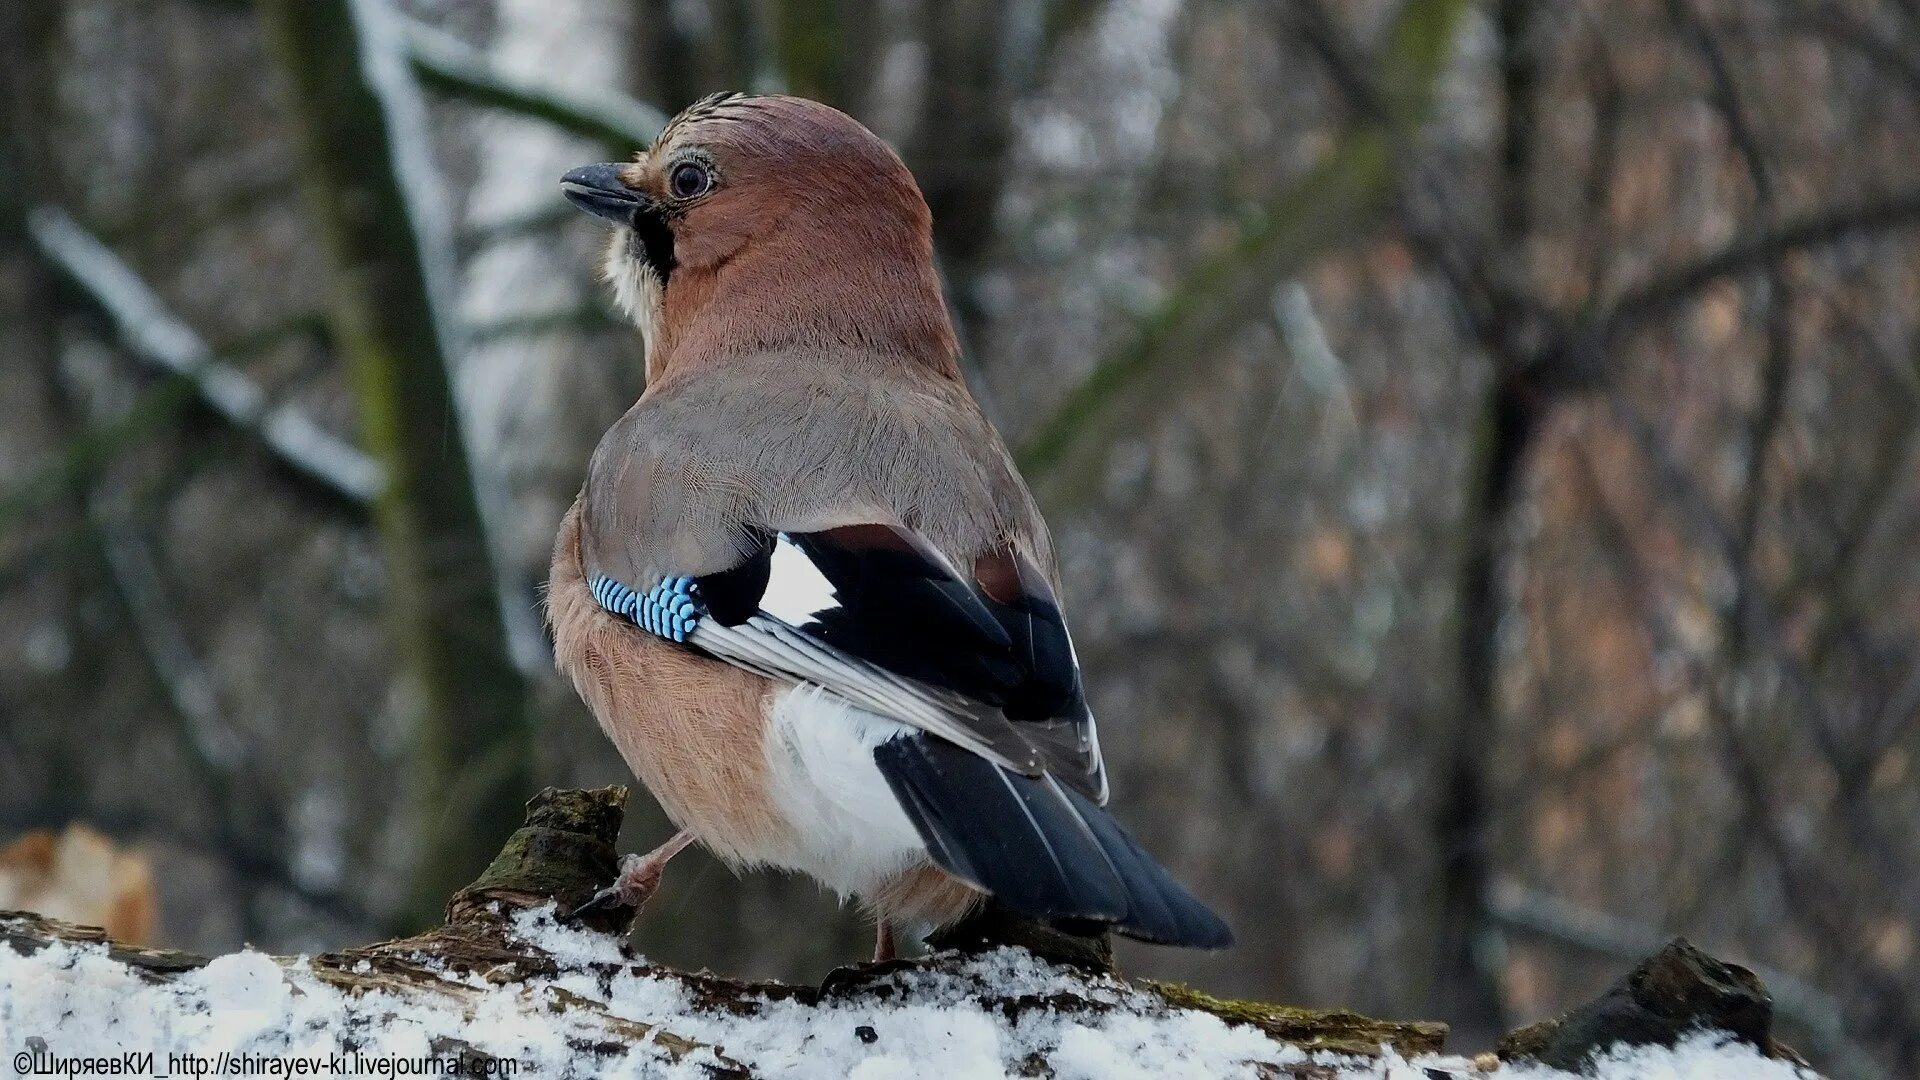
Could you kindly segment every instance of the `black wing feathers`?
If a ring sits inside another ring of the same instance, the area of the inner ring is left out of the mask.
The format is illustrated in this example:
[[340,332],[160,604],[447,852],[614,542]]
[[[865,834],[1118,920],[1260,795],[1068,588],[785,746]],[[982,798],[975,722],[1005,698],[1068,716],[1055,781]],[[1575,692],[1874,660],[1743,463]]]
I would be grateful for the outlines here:
[[1119,932],[1152,942],[1202,948],[1223,948],[1233,939],[1226,925],[1153,861],[1105,810],[1074,790],[1042,778],[1020,776],[934,736],[919,734],[895,737],[874,750],[876,762],[939,866],[988,892],[1007,907],[1036,918],[1085,919],[1113,924]]
[[808,629],[830,644],[896,672],[1001,708],[1013,721],[1086,720],[1079,676],[1062,615],[1038,571],[1012,555],[995,556],[1010,568],[1002,574],[1012,586],[979,589],[910,533],[885,526],[861,525],[789,536],[834,587],[840,608],[823,614]]
[[1072,715],[1084,720],[1084,702],[1078,668],[1061,610],[1043,576],[1025,557],[1009,550],[987,554],[976,562],[975,577],[992,605],[990,609],[1009,638],[1022,676],[1016,685],[1010,687],[1004,706],[1011,718],[1036,721]]
[[723,571],[698,577],[696,581],[707,614],[724,626],[738,626],[757,613],[770,578],[774,540],[771,534],[759,533],[760,542],[751,555],[738,565]]
[[1011,651],[1012,641],[988,607],[966,582],[957,578],[939,556],[912,543],[907,534],[882,526],[852,526],[813,533],[788,535],[833,587],[840,607],[820,614],[806,629],[829,644],[903,676],[950,689],[987,704],[1004,705],[1005,688],[1018,682],[1022,675]]

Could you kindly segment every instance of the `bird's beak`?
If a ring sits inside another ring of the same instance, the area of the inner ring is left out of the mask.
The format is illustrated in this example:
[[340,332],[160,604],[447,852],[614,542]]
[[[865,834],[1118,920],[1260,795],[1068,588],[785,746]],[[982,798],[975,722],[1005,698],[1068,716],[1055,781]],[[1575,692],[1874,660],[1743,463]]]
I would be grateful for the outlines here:
[[632,225],[637,212],[650,206],[651,200],[626,186],[620,178],[621,164],[603,163],[579,167],[567,172],[561,179],[562,193],[578,207],[591,214],[624,225]]

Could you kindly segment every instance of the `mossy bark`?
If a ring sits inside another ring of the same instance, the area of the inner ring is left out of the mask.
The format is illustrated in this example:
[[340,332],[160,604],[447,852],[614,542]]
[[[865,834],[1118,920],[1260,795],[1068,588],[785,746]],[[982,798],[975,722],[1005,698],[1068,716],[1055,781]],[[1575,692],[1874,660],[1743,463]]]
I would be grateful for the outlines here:
[[[445,924],[422,934],[313,957],[308,966],[329,984],[354,994],[378,991],[406,999],[474,1002],[483,994],[472,977],[501,988],[558,973],[556,960],[512,933],[515,912],[550,902],[567,911],[613,880],[626,788],[583,791],[547,789],[528,803],[526,819],[478,879],[451,897]],[[1771,1036],[1771,1009],[1766,990],[1752,974],[1677,941],[1651,957],[1603,997],[1560,1018],[1511,1033],[1500,1044],[1500,1055],[1445,1064],[1445,1074],[1463,1080],[1484,1076],[1503,1060],[1539,1062],[1579,1073],[1590,1067],[1596,1052],[1615,1045],[1669,1044],[1702,1028],[1720,1029],[1778,1059],[1800,1060]],[[1153,996],[1165,1009],[1200,1010],[1310,1051],[1367,1057],[1389,1047],[1407,1057],[1442,1052],[1447,1025],[1431,1022],[1378,1020],[1344,1010],[1319,1010],[1219,998],[1179,984],[1134,980],[1125,985]],[[627,969],[680,982],[694,1008],[742,1017],[755,1015],[773,1002],[803,1005],[896,1000],[912,995],[915,971],[952,971],[963,953],[949,950],[921,958],[847,968],[818,987],[741,980],[651,966],[637,959],[590,965],[605,979]],[[562,995],[560,999],[528,997],[528,1008],[560,1008],[599,1031],[599,1037],[578,1036],[577,1050],[614,1057],[639,1040],[651,1041],[674,1059],[710,1051],[716,1077],[749,1077],[752,1071],[725,1056],[724,1040],[707,1047],[658,1026],[615,1017],[595,1001]],[[1010,993],[974,975],[976,1004],[1014,1020],[1029,1012],[1097,1016],[1112,1009],[1113,976],[1093,938],[1068,946],[1086,982],[1044,994]],[[57,941],[106,942],[113,957],[153,981],[167,981],[208,963],[193,954],[112,944],[102,932],[22,913],[0,912],[0,945],[26,954]],[[1030,938],[1031,926],[1019,920],[989,919],[969,923],[963,947],[989,946],[1000,931]],[[1286,1066],[1261,1066],[1260,1075],[1277,1080],[1322,1080],[1333,1073],[1328,1065],[1304,1062]],[[615,909],[590,925],[605,932],[622,933],[635,912]],[[1041,1053],[1021,1064],[1021,1075],[1050,1076],[1053,1068]],[[1043,936],[1036,939],[1046,950],[1061,946]]]
[[329,317],[335,343],[350,371],[359,409],[362,439],[387,470],[388,483],[376,509],[388,574],[392,629],[400,657],[416,688],[413,754],[406,779],[422,824],[418,869],[408,920],[428,923],[446,895],[472,876],[516,824],[516,795],[529,787],[531,747],[526,687],[510,656],[497,584],[456,403],[451,391],[449,346],[436,309],[439,290],[410,198],[441,198],[441,193],[404,191],[400,155],[428,150],[399,143],[425,133],[396,130],[396,95],[411,91],[398,50],[401,37],[379,0],[257,0],[258,15],[284,78],[283,94],[311,216],[329,265]]
[[1145,984],[1175,1007],[1211,1012],[1231,1024],[1254,1026],[1278,1039],[1312,1051],[1327,1051],[1360,1056],[1377,1056],[1382,1046],[1388,1046],[1405,1056],[1438,1053],[1444,1048],[1448,1026],[1437,1022],[1380,1020],[1345,1010],[1323,1010],[1277,1005],[1257,1001],[1221,999],[1180,984],[1153,982]]
[[[614,878],[617,867],[614,846],[623,816],[626,788],[611,787],[588,791],[545,790],[528,803],[526,818],[479,877],[447,902],[445,923],[422,934],[316,956],[308,962],[321,979],[349,993],[383,992],[406,999],[475,1001],[482,993],[468,977],[478,974],[496,988],[556,973],[556,960],[511,933],[514,912],[550,902],[568,911]],[[1389,1045],[1408,1055],[1438,1051],[1444,1038],[1444,1025],[1379,1021],[1341,1010],[1325,1012],[1245,1001],[1227,1001],[1172,983],[1132,982],[1171,1009],[1199,1009],[1307,1048],[1368,1056]],[[954,965],[962,954],[944,951],[924,958],[860,967],[819,987],[747,981],[631,963],[651,975],[679,980],[697,1008],[750,1017],[774,1001],[807,1005],[864,1000],[887,1001],[912,993],[912,971]],[[113,944],[101,932],[23,913],[0,912],[0,945],[28,953],[55,941],[107,942],[114,958],[155,981],[167,981],[205,965],[206,959],[186,953]],[[604,1043],[584,1041],[579,1050],[614,1055],[645,1038],[677,1058],[702,1050],[714,1050],[717,1076],[746,1077],[752,1072],[725,1057],[725,1046],[706,1047],[658,1026],[617,1018],[593,1001],[569,998],[560,1005],[608,1035]],[[1097,990],[1113,986],[1097,955],[1085,957],[1087,993],[1070,989],[1045,995],[1004,993],[993,985],[978,986],[978,1002],[1009,1017],[1051,1011],[1096,1015],[1114,1008]],[[1322,1066],[1303,1064],[1267,1070],[1266,1076],[1298,1080],[1327,1075]],[[606,932],[621,932],[634,913],[613,910],[593,925]],[[975,923],[973,946],[992,944],[993,923]],[[1052,1075],[1048,1063],[1039,1055],[1024,1065],[1029,1075]]]

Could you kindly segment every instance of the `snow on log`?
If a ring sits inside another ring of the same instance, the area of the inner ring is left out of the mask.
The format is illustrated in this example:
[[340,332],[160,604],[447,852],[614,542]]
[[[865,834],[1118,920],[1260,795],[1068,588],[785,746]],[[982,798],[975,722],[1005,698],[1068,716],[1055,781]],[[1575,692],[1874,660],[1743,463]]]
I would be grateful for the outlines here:
[[[1000,1076],[1075,1078],[1241,1077],[1263,1080],[1556,1080],[1565,1076],[1800,1080],[1814,1076],[1771,1039],[1765,992],[1751,976],[1679,943],[1663,950],[1592,1006],[1508,1037],[1502,1053],[1470,1060],[1443,1054],[1444,1026],[1218,999],[1184,987],[1123,978],[1101,966],[1102,949],[1062,952],[1017,929],[986,922],[945,940],[969,943],[922,958],[842,969],[820,987],[744,981],[653,966],[625,947],[623,912],[577,927],[555,919],[612,879],[625,789],[543,792],[487,872],[448,902],[446,924],[418,936],[309,957],[276,957],[248,950],[214,958],[112,943],[103,932],[24,913],[0,913],[0,1047],[20,1075],[98,1073],[119,1061],[122,1076],[190,1073],[825,1078],[957,1080]],[[1017,939],[1074,962],[1049,959],[1007,941]]]

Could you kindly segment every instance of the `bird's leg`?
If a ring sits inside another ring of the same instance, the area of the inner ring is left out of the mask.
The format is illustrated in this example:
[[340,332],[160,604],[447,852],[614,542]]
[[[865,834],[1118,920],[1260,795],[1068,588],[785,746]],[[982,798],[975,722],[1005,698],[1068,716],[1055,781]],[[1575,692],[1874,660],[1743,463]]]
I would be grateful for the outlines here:
[[875,945],[872,962],[838,967],[828,973],[821,983],[821,994],[830,997],[851,992],[886,976],[898,968],[911,965],[913,961],[903,961],[898,956],[893,927],[890,921],[883,918],[877,923]]
[[622,857],[619,872],[614,882],[601,890],[573,911],[569,917],[575,919],[584,914],[617,907],[640,909],[657,889],[665,866],[676,855],[694,841],[692,830],[683,829],[657,848],[643,855],[629,854]]

